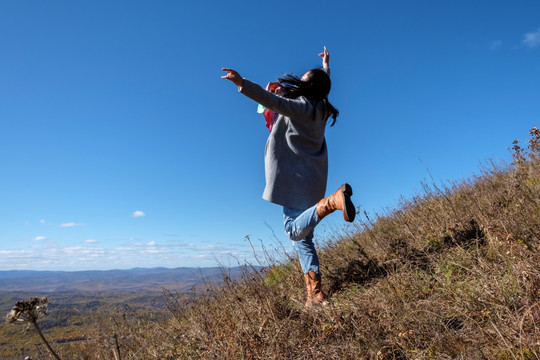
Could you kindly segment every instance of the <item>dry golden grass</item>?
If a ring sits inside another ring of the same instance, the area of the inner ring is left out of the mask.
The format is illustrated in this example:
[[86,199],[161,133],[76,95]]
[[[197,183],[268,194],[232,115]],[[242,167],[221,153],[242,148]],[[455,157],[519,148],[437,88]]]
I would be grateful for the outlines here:
[[[225,276],[223,286],[210,286],[196,300],[183,303],[173,294],[168,295],[171,318],[167,323],[137,322],[120,317],[113,328],[106,328],[88,341],[64,346],[59,352],[64,359],[111,359],[116,356],[125,359],[508,359],[540,359],[540,133],[533,127],[528,148],[514,144],[514,165],[492,165],[476,178],[442,187],[432,185],[424,187],[424,194],[401,202],[400,207],[373,220],[364,215],[355,234],[328,242],[320,253],[323,275],[323,287],[330,295],[330,305],[308,309],[303,308],[305,293],[302,273],[296,261],[273,265],[262,271],[247,268],[242,279],[234,281]],[[120,351],[115,356],[116,335]]]

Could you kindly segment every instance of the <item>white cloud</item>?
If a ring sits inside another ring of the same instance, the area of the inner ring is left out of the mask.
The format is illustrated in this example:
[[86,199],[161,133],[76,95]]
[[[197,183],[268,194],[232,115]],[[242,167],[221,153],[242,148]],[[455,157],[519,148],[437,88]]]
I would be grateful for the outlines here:
[[86,225],[84,223],[80,223],[68,222],[69,223],[64,223],[59,225],[59,227],[71,227],[82,226]]
[[43,219],[42,219],[40,220],[39,221],[40,224],[44,224],[47,222]]
[[142,211],[140,210],[136,210],[138,211],[134,211],[131,216],[135,218],[143,217],[147,215]]
[[525,34],[522,43],[531,48],[532,48],[536,47],[540,45],[540,29],[537,29],[536,31],[528,33]]
[[498,40],[493,40],[495,41],[491,41],[489,45],[489,49],[492,51],[494,51],[500,48],[502,44],[502,41]]
[[29,252],[25,250],[0,250],[0,255],[7,256],[13,256],[17,255],[26,254]]
[[164,252],[162,250],[154,249],[146,249],[148,250],[143,250],[142,249],[141,254],[159,254]]
[[204,246],[201,246],[197,247],[197,250],[202,251],[209,251],[213,250],[217,250],[221,249],[214,245],[208,245]]
[[80,257],[83,256],[90,256],[88,255],[94,256],[103,255],[105,254],[105,250],[100,248],[89,247],[79,246],[75,246],[71,247],[66,247],[58,250],[60,251],[64,254],[68,256],[72,255]]
[[22,269],[45,270],[78,270],[146,267],[213,266],[230,263],[234,265],[236,261],[248,260],[253,263],[257,261],[253,256],[263,256],[263,250],[258,248],[254,249],[243,243],[233,244],[208,244],[171,242],[171,244],[163,244],[159,239],[133,242],[122,239],[103,241],[97,241],[92,238],[83,238],[77,243],[63,246],[53,242],[47,237],[39,235],[33,238],[30,246],[22,244],[20,249],[0,249],[0,270]]

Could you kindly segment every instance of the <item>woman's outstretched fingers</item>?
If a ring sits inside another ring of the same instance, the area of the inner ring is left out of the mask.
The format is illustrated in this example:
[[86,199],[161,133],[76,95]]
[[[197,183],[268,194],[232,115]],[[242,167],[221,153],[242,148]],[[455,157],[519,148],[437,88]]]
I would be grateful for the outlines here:
[[229,80],[233,82],[234,84],[238,86],[242,86],[243,84],[243,79],[238,72],[232,69],[228,68],[222,68],[223,72],[224,71],[228,73],[220,78],[224,79]]

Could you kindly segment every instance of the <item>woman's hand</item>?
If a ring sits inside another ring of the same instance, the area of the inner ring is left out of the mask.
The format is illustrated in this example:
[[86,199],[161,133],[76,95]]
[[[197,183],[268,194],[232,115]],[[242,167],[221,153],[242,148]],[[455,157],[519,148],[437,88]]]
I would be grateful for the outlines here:
[[328,51],[326,47],[324,45],[324,50],[323,52],[318,54],[319,57],[322,57],[323,67],[328,68],[329,66],[329,60],[330,56]]
[[228,73],[220,78],[224,79],[229,80],[233,82],[236,86],[241,87],[243,86],[243,77],[236,71],[232,69],[226,68],[222,68],[222,70],[227,72]]

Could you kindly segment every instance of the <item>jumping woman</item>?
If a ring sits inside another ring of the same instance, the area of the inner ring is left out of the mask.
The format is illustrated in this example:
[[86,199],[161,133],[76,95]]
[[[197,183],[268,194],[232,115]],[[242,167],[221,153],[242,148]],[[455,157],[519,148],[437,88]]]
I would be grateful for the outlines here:
[[226,73],[222,78],[233,82],[238,88],[239,92],[277,114],[266,144],[265,157],[265,175],[266,185],[262,198],[283,207],[284,228],[287,235],[295,244],[307,287],[307,297],[306,306],[322,303],[326,297],[321,288],[321,273],[319,269],[319,261],[313,240],[314,227],[325,217],[336,210],[342,210],[345,221],[352,222],[356,214],[355,208],[350,198],[353,192],[351,186],[345,183],[334,193],[325,199],[328,171],[328,157],[325,133],[328,118],[333,117],[332,127],[339,113],[328,100],[331,85],[329,63],[329,53],[324,46],[324,51],[318,55],[322,58],[323,68],[309,70],[300,78],[291,74],[280,76],[271,88],[280,88],[279,94],[273,93],[246,79],[233,69],[223,68]]

